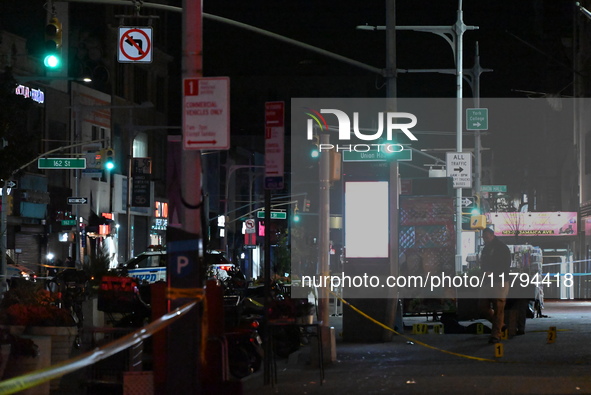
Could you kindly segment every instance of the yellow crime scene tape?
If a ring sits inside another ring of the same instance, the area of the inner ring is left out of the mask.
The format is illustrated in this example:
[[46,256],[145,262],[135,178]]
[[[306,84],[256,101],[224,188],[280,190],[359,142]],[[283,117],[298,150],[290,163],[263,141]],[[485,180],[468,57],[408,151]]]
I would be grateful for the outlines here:
[[426,343],[419,341],[414,338],[405,335],[400,333],[392,328],[373,318],[351,304],[335,293],[331,292],[334,296],[338,298],[342,303],[350,308],[354,311],[366,318],[372,322],[395,334],[400,336],[405,339],[414,343],[425,347],[431,349],[448,354],[464,358],[481,361],[491,362],[512,363],[516,363],[511,361],[506,361],[484,358],[472,356],[464,354],[458,353],[432,346]]
[[195,299],[200,300],[204,298],[205,292],[203,288],[167,288],[167,298],[171,300],[180,299]]
[[65,266],[58,266],[43,264],[38,264],[39,266],[47,268],[62,269],[75,269],[75,267]]
[[199,301],[192,301],[162,316],[156,320],[137,330],[127,335],[101,347],[98,347],[89,352],[46,368],[0,382],[0,395],[7,395],[16,393],[36,386],[53,379],[64,375],[97,362],[113,355],[133,345],[143,341],[155,333],[169,325],[185,314],[196,305]]
[[264,305],[249,297],[246,298],[246,299],[253,304],[258,307],[263,307]]

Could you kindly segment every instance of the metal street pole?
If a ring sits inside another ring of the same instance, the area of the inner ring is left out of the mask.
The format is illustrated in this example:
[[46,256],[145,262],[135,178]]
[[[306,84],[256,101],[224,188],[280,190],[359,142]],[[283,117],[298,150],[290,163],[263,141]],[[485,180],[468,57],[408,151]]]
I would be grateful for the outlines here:
[[[386,97],[388,101],[388,111],[396,111],[397,89],[396,50],[396,0],[386,0],[386,67],[385,71],[386,83]],[[390,229],[390,235],[389,239],[390,245],[390,276],[398,276],[399,238],[399,231],[398,227],[399,215],[399,164],[397,160],[390,161],[389,172],[390,213],[389,217]],[[398,302],[398,288],[391,288],[389,297],[387,301],[386,324],[389,328],[394,328],[396,322]],[[392,332],[388,331],[383,331],[383,341],[389,341],[392,337]]]
[[[462,8],[462,0],[459,0],[459,5],[457,13],[457,20],[454,29],[456,36],[455,45],[456,43],[456,81],[457,85],[456,106],[456,152],[462,152],[462,112],[463,66],[463,35],[465,28],[462,18],[463,13]],[[457,273],[462,272],[462,209],[461,205],[462,193],[462,188],[456,188],[456,247],[455,268]]]
[[[203,213],[202,173],[201,150],[181,150],[181,199],[183,204],[180,215],[181,229],[167,229],[178,240],[167,239],[167,253],[169,257],[169,267],[175,267],[176,262],[170,262],[179,259],[180,252],[191,262],[190,269],[182,276],[169,269],[168,287],[182,287],[194,290],[204,290],[204,279],[199,275],[204,254],[203,247],[203,231],[202,227]],[[207,352],[206,345],[200,343],[204,327],[204,304],[199,304],[188,313],[184,319],[170,326],[167,331],[166,352],[166,369],[163,381],[158,383],[162,388],[159,392],[173,394],[193,394],[203,392],[203,383],[208,379],[203,377],[204,367],[201,363],[201,356]],[[202,0],[182,0],[182,82],[187,78],[198,78],[203,77]],[[167,301],[169,311],[185,302],[178,299]],[[215,286],[211,291],[211,295],[217,295]]]
[[[329,268],[330,250],[329,248],[330,238],[329,234],[330,230],[330,157],[328,150],[321,153],[319,161],[319,250],[318,275],[322,278],[327,278],[330,274]],[[319,287],[319,320],[324,328],[329,326],[329,296],[328,287]],[[320,133],[320,144],[330,144],[330,135],[327,133]],[[323,334],[324,343],[327,344],[329,338]]]
[[0,293],[3,294],[7,289],[7,261],[6,257],[7,247],[7,225],[8,215],[7,217],[8,195],[6,185],[8,180],[4,180],[4,185],[2,188],[2,200],[1,223],[0,252],[2,255],[1,260],[0,275],[2,276],[0,284]]
[[[394,30],[400,30],[426,32],[437,34],[446,40],[454,52],[456,67],[455,71],[456,77],[456,149],[457,152],[462,152],[462,107],[463,71],[462,67],[463,51],[463,33],[467,30],[475,30],[479,28],[475,26],[467,26],[463,23],[462,0],[459,0],[459,4],[456,23],[451,26],[394,26]],[[460,272],[462,268],[461,249],[462,251],[462,225],[461,208],[462,188],[456,188],[456,252],[455,261],[456,271]],[[356,27],[361,30],[388,30],[392,27],[384,26],[366,26]],[[388,75],[386,69],[386,76]]]

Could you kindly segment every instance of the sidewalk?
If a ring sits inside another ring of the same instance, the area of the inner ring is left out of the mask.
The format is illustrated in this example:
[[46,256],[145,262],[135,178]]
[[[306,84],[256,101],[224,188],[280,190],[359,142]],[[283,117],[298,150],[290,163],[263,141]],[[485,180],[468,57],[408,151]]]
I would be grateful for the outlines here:
[[[263,371],[243,380],[244,395],[285,394],[326,394],[343,393],[348,395],[361,394],[467,394],[482,393],[495,394],[591,394],[591,347],[589,343],[591,332],[591,302],[553,301],[546,303],[543,313],[547,318],[527,319],[526,334],[502,341],[503,357],[495,357],[495,345],[488,344],[488,335],[464,334],[428,334],[396,336],[391,342],[370,344],[346,343],[339,341],[341,317],[332,317],[337,337],[337,361],[325,366],[325,382],[320,386],[318,368],[307,363],[310,346],[303,347],[299,352],[299,356],[277,362],[278,379],[276,385],[263,385]],[[412,323],[434,323],[424,317],[405,318],[405,327]],[[557,335],[554,343],[548,344],[548,327],[557,327]],[[472,323],[485,321],[461,322],[466,326]],[[353,313],[345,310],[345,314]]]

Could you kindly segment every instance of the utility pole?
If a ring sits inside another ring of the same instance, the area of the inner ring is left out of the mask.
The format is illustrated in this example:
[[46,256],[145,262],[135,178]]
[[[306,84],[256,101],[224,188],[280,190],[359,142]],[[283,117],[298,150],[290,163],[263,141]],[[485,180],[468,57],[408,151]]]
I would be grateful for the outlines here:
[[[325,151],[320,154],[319,163],[319,246],[318,275],[324,277],[330,275],[329,263],[330,257],[329,247],[330,239],[329,233],[330,229],[330,156],[329,152]],[[324,286],[319,288],[318,302],[319,306],[319,320],[323,328],[329,328],[329,294],[328,287]],[[330,143],[330,134],[326,131],[320,134],[320,143],[327,145]],[[327,329],[320,329],[323,330],[322,338],[324,342],[323,347],[328,345],[329,338]],[[326,352],[325,355],[331,355]]]
[[[451,47],[453,52],[456,65],[455,71],[456,77],[456,152],[462,152],[462,111],[463,69],[462,65],[463,53],[463,35],[465,31],[479,29],[475,26],[466,26],[463,21],[462,0],[459,0],[456,23],[451,26],[395,26],[392,28],[388,26],[358,26],[357,28],[363,30],[387,30],[391,29],[434,33],[445,39]],[[456,188],[456,246],[455,267],[457,272],[461,272],[462,268],[461,249],[462,251],[462,212],[461,208],[462,188]],[[403,70],[406,72],[445,72],[445,70],[439,70]],[[386,71],[386,75],[388,81],[393,80],[395,81],[395,77],[389,79],[389,75]]]
[[[396,112],[397,106],[397,81],[396,58],[396,0],[386,0],[386,67],[385,71],[386,83],[386,94],[388,111]],[[399,165],[397,160],[391,160],[389,166],[389,178],[390,212],[389,218],[390,228],[390,253],[390,276],[397,276],[399,264],[398,260],[399,254],[399,231],[398,227],[399,215]],[[398,288],[392,288],[387,301],[386,324],[389,328],[394,328],[398,311]],[[385,330],[383,333],[383,340],[387,341],[391,340],[392,332]]]
[[[199,294],[203,295],[204,280],[200,274],[203,263],[203,232],[202,225],[203,215],[201,150],[181,150],[181,194],[182,208],[180,214],[181,223],[180,228],[167,227],[168,288],[184,288],[194,293],[193,299],[199,298]],[[159,393],[178,394],[190,394],[203,393],[204,382],[207,378],[203,377],[204,368],[200,356],[205,355],[206,349],[201,343],[204,310],[203,301],[188,312],[183,320],[169,326],[163,346],[166,350],[166,370],[157,384]],[[202,77],[202,0],[182,0],[182,92],[185,93],[184,80]],[[168,301],[168,310],[172,311],[186,303],[186,299],[177,298]],[[210,295],[216,295],[215,286]],[[182,261],[189,261],[182,267]]]

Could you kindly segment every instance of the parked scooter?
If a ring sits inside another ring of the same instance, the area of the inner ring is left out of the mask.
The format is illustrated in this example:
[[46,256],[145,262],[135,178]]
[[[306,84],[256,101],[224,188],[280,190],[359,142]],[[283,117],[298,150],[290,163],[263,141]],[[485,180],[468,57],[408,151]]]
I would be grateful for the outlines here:
[[264,354],[262,344],[262,340],[258,332],[259,324],[258,317],[244,314],[244,303],[245,299],[239,295],[224,295],[225,325],[226,329],[224,335],[226,339],[228,348],[228,363],[231,376],[239,379],[247,376],[259,370],[261,366]]

